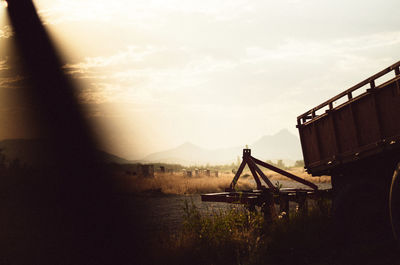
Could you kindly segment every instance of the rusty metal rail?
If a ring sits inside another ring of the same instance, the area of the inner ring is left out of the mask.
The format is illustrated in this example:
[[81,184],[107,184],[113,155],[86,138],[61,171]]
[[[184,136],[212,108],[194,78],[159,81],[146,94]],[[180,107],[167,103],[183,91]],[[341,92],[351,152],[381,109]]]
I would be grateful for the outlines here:
[[278,190],[265,175],[262,171],[257,165],[259,165],[269,169],[285,176],[293,180],[301,183],[315,190],[319,189],[315,184],[276,167],[272,165],[255,158],[251,156],[251,149],[243,149],[243,158],[242,162],[231,183],[229,188],[225,191],[233,191],[240,176],[244,168],[247,164],[257,184],[257,189],[261,190],[263,187],[259,178],[260,176],[266,184],[267,184],[268,188],[275,192],[279,191]]
[[284,213],[284,217],[288,218],[290,213],[289,208],[289,202],[294,202],[298,204],[298,211],[303,214],[307,214],[308,210],[308,199],[312,199],[318,201],[331,198],[332,194],[331,189],[322,190],[304,189],[282,189],[277,192],[273,192],[269,189],[265,188],[261,190],[231,191],[216,193],[202,194],[201,197],[202,201],[209,202],[220,202],[236,204],[244,204],[251,210],[255,210],[255,206],[261,207],[261,210],[264,214],[264,216],[268,221],[276,215],[275,205],[279,205],[279,212]]
[[[230,185],[224,192],[203,194],[201,196],[202,201],[215,202],[221,202],[237,204],[244,204],[254,210],[256,205],[260,207],[266,218],[271,219],[275,203],[280,205],[280,212],[285,212],[285,216],[289,217],[289,201],[296,202],[301,212],[307,212],[307,198],[314,199],[331,197],[331,189],[325,190],[319,190],[318,186],[308,181],[251,156],[251,149],[243,149],[243,160]],[[311,188],[306,189],[284,188],[286,189],[275,187],[268,178],[257,165],[262,166],[285,176],[297,182],[298,182],[303,184]],[[235,188],[239,178],[247,164],[257,185],[257,189],[253,190],[237,191]],[[260,178],[266,183],[267,187],[262,185]]]
[[[395,72],[395,78],[400,77],[400,60],[398,62],[390,66],[370,77],[350,88],[346,90],[334,97],[324,102],[310,110],[301,115],[297,117],[297,125],[299,126],[305,123],[309,120],[315,119],[318,115],[317,116],[316,112],[321,109],[328,106],[331,111],[333,108],[333,102],[338,100],[346,96],[347,96],[348,100],[349,101],[353,99],[352,93],[356,90],[370,83],[370,89],[376,89],[375,80],[393,71]],[[367,90],[366,92],[368,92],[368,88]]]

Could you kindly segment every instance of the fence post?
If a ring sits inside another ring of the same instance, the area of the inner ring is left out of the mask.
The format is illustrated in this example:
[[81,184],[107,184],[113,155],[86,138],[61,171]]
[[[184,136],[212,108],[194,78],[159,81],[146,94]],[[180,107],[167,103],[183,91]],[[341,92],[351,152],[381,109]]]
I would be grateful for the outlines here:
[[[289,194],[287,193],[280,193],[280,198],[279,196],[280,202],[280,213],[282,216],[283,218],[288,219],[289,217]],[[286,214],[282,214],[283,212]]]

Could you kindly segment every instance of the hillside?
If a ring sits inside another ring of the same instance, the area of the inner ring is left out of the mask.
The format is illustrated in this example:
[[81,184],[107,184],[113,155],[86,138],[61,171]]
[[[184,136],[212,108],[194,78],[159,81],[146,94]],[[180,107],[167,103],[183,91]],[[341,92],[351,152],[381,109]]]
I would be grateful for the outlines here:
[[[2,153],[6,156],[7,161],[12,161],[18,159],[23,163],[31,165],[46,165],[47,163],[46,158],[49,150],[46,149],[46,144],[44,140],[38,139],[8,139],[0,141],[0,149]],[[129,161],[127,160],[109,153],[99,150],[97,153],[99,158],[106,162],[111,162],[123,164],[124,163],[129,163]]]
[[[183,165],[218,164],[224,164],[236,162],[238,156],[241,157],[243,147],[240,146],[213,150],[205,149],[191,143],[185,143],[175,148],[151,154],[142,159],[145,162],[178,163]],[[270,160],[283,159],[288,164],[294,163],[294,161],[302,159],[302,155],[300,141],[298,137],[291,133],[286,128],[273,135],[267,135],[262,137],[249,146],[252,150],[253,155],[263,160]]]

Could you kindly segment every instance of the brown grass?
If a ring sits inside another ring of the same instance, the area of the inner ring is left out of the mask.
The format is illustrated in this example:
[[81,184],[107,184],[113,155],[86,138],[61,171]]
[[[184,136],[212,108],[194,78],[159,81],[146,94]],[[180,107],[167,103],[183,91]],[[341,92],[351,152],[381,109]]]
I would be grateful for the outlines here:
[[[315,183],[330,183],[331,181],[331,177],[329,176],[313,177],[304,170],[304,168],[300,167],[296,167],[289,170],[286,170],[291,173],[308,181]],[[265,170],[264,173],[272,180],[288,180],[288,178],[277,173],[269,170]]]
[[[187,177],[180,173],[167,174],[155,173],[155,178],[146,178],[139,176],[129,176],[125,175],[121,176],[117,176],[119,180],[117,190],[125,192],[134,192],[159,191],[165,194],[197,194],[209,192],[220,192],[225,190],[230,184],[234,176],[232,173],[220,173],[218,177],[201,175],[194,177]],[[309,175],[301,168],[295,168],[289,172],[310,181],[319,183],[326,182],[330,182],[330,176],[325,176],[316,178]],[[251,175],[247,178],[241,177],[238,182],[237,187],[239,190],[243,190],[255,188]],[[287,179],[287,178],[271,171],[265,171],[265,173],[272,181],[275,180]]]

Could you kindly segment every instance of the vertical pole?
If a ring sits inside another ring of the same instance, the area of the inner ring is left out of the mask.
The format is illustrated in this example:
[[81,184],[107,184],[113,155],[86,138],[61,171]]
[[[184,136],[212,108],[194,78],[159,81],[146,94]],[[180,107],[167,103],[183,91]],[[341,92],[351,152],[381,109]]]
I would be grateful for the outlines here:
[[245,166],[247,162],[248,157],[252,156],[251,155],[251,150],[247,148],[246,147],[243,151],[242,162],[238,170],[235,175],[235,176],[230,185],[230,187],[225,191],[232,191],[234,188]]
[[241,164],[232,181],[230,185],[229,189],[231,192],[234,188],[244,168],[246,164],[246,160],[245,162],[244,158]]
[[264,221],[267,223],[271,223],[276,216],[276,214],[274,200],[272,192],[270,190],[264,189],[262,192],[260,199],[262,200],[261,211],[263,213],[264,217]]
[[395,76],[400,75],[400,67],[398,66],[394,69],[395,71],[395,75],[397,75]]
[[305,191],[297,191],[296,194],[296,198],[298,205],[298,210],[301,215],[307,216],[308,214],[308,209],[307,192]]
[[252,212],[256,212],[255,204],[251,203],[249,204],[247,204],[246,207],[248,211]]
[[348,100],[351,100],[353,97],[351,92],[350,92],[346,95],[348,96]]
[[[280,213],[284,219],[285,218],[288,219],[289,217],[289,194],[287,193],[280,193]],[[286,214],[281,214],[284,212]]]
[[257,189],[260,190],[262,185],[261,186],[261,182],[257,174],[257,173],[254,168],[254,165],[250,163],[248,163],[248,166],[250,170],[257,185]]
[[271,190],[276,191],[277,191],[277,189],[265,175],[259,167],[257,167],[257,166],[253,160],[253,158],[251,157],[249,158],[248,159],[248,165],[254,168],[255,170],[266,183]]

